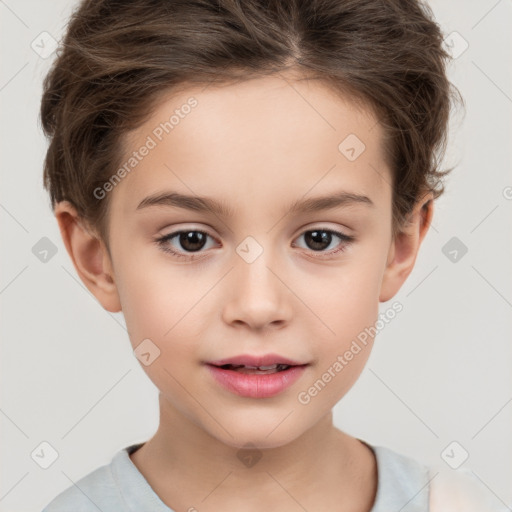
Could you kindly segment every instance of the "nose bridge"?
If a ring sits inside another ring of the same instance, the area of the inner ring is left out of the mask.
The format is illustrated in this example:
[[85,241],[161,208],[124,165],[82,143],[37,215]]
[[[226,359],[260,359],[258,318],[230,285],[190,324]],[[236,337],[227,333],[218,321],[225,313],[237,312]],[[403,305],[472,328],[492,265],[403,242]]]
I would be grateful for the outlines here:
[[259,234],[254,236],[247,236],[236,248],[238,259],[236,263],[236,278],[241,287],[244,283],[249,291],[260,293],[273,292],[279,281],[271,270],[280,266],[280,262],[277,261],[279,252],[276,247],[272,247],[273,239],[272,235],[264,235]]
[[273,237],[269,235],[247,236],[235,249],[236,253],[235,267],[233,271],[231,288],[228,302],[225,306],[226,320],[231,321],[238,320],[254,326],[288,319],[289,307],[287,303],[287,289],[279,277],[283,265],[278,261],[280,252],[277,248],[271,247]]

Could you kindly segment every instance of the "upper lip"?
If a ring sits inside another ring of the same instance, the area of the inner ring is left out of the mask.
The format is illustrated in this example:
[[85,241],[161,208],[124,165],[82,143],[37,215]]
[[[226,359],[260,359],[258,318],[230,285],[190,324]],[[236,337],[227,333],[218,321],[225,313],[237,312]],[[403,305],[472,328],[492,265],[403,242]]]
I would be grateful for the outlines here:
[[253,367],[269,366],[275,364],[283,364],[293,366],[303,365],[308,363],[302,363],[277,354],[251,355],[247,354],[245,355],[240,355],[224,359],[213,361],[208,361],[207,364],[218,366],[227,365],[227,364],[236,365],[252,366]]

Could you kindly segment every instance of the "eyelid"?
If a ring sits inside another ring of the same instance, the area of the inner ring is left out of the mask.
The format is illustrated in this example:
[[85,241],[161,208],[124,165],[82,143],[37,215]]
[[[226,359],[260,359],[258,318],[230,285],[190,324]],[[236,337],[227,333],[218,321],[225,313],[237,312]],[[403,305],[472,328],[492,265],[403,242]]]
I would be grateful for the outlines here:
[[198,260],[203,258],[205,251],[202,250],[196,253],[176,250],[170,248],[168,242],[183,233],[192,232],[197,232],[202,233],[219,243],[216,237],[212,235],[206,230],[202,228],[190,227],[186,227],[172,231],[167,234],[158,235],[154,240],[156,244],[163,252],[168,253],[173,257],[190,261]]
[[307,252],[306,256],[314,260],[322,259],[327,260],[336,256],[336,254],[346,250],[348,246],[356,240],[355,236],[349,235],[337,229],[324,226],[314,226],[312,227],[307,227],[302,229],[298,236],[294,238],[294,240],[308,232],[317,231],[329,232],[340,239],[339,247],[336,249],[332,249],[328,251],[314,251],[310,249],[302,249]]
[[[219,243],[216,237],[212,235],[206,230],[202,228],[190,227],[186,227],[172,231],[167,234],[157,236],[155,242],[163,251],[179,258],[183,258],[191,261],[203,258],[203,254],[207,252],[202,250],[195,252],[178,251],[170,248],[166,243],[183,233],[190,232],[198,232],[203,234]],[[313,231],[324,231],[332,234],[340,239],[341,248],[336,249],[332,249],[328,251],[316,251],[300,248],[303,250],[313,254],[308,254],[309,257],[315,259],[327,259],[334,256],[336,253],[343,252],[349,245],[353,243],[356,239],[353,235],[349,235],[337,229],[322,225],[302,227],[300,233],[292,239],[295,240],[306,233]],[[294,243],[292,247],[298,247]]]

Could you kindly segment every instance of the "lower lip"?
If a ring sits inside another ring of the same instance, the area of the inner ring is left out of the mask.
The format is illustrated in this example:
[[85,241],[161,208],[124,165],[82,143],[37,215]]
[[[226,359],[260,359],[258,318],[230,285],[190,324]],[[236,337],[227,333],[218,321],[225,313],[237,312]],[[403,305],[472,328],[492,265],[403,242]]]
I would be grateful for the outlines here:
[[283,371],[269,374],[246,374],[220,368],[213,365],[207,364],[207,366],[218,383],[228,390],[240,396],[254,398],[265,398],[274,396],[280,393],[289,387],[298,380],[305,370],[307,365],[295,366]]

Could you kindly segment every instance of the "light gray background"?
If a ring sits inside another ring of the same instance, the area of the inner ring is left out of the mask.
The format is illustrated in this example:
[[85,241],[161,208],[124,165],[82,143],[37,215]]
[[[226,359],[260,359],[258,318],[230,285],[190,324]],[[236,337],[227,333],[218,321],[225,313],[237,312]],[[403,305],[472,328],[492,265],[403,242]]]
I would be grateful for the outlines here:
[[[397,299],[405,309],[380,332],[366,369],[351,391],[335,408],[336,426],[373,444],[387,446],[433,466],[447,467],[440,454],[455,439],[470,455],[461,468],[469,468],[506,504],[512,508],[512,343],[511,229],[512,225],[511,125],[512,99],[512,2],[508,0],[438,0],[430,2],[446,36],[456,30],[470,47],[450,65],[450,78],[460,89],[468,104],[465,119],[460,114],[453,119],[446,165],[459,164],[447,182],[447,192],[436,204],[433,226],[423,244],[415,268],[398,295],[380,308],[383,312]],[[110,461],[113,454],[125,445],[149,439],[158,423],[157,392],[131,351],[122,315],[106,313],[80,282],[64,247],[42,185],[42,165],[46,147],[38,119],[42,79],[53,57],[41,58],[30,46],[44,30],[59,40],[75,1],[0,1],[2,53],[0,83],[1,120],[1,184],[0,209],[2,243],[0,284],[2,349],[1,443],[3,460],[0,490],[0,511],[39,511],[59,492],[95,468]],[[59,452],[59,458],[46,471],[33,461],[30,454],[45,440]],[[47,237],[57,246],[57,254],[44,264],[31,251],[42,237]],[[469,249],[455,264],[441,250],[455,236]]]

